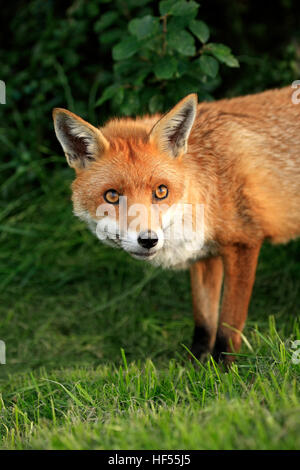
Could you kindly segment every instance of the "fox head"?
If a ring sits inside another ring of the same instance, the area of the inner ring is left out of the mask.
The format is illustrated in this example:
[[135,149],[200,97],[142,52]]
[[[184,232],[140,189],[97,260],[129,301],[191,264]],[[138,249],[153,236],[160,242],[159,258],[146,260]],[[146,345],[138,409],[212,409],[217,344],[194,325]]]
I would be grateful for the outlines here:
[[72,197],[75,215],[86,221],[90,227],[104,242],[122,248],[135,258],[156,261],[155,264],[172,264],[171,259],[175,251],[181,249],[184,242],[184,235],[179,235],[175,241],[166,236],[167,229],[178,226],[178,204],[187,202],[188,184],[185,178],[185,157],[188,147],[188,140],[197,112],[197,94],[190,94],[179,102],[173,109],[164,115],[133,119],[127,118],[110,120],[103,128],[97,128],[67,110],[58,108],[54,109],[53,114],[56,135],[64,151],[68,164],[76,171],[76,178],[72,185],[73,193]]

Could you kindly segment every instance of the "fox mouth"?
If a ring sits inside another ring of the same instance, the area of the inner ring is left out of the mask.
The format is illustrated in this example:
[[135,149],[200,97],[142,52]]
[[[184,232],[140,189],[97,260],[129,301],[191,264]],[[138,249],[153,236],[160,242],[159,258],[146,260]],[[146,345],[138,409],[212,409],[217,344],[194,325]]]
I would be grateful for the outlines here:
[[129,252],[129,254],[133,257],[137,259],[150,259],[154,257],[156,255],[157,251],[153,251],[155,252],[147,252],[143,253],[137,252]]

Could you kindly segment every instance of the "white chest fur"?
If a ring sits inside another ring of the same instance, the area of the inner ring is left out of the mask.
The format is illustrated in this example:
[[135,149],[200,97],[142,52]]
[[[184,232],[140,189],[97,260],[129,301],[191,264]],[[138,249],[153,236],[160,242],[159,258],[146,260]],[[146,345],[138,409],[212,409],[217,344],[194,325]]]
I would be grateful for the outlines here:
[[159,266],[168,269],[187,269],[191,264],[197,260],[208,258],[208,257],[217,255],[218,251],[216,245],[211,242],[200,243],[198,239],[192,240],[171,240],[173,241],[166,240],[162,248],[150,262],[155,266]]

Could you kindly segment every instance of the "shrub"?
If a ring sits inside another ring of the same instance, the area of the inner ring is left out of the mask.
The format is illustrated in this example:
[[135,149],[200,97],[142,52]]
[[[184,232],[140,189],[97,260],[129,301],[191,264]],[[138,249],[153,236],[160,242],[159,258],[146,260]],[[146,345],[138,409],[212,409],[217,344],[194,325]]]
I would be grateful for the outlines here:
[[[159,4],[159,14],[155,16],[152,8],[149,14],[133,18],[129,21],[127,31],[123,31],[119,42],[113,47],[112,54],[114,62],[113,69],[113,83],[106,88],[95,106],[100,105],[110,99],[112,112],[118,112],[125,115],[162,111],[171,106],[182,97],[191,92],[197,92],[200,100],[212,100],[211,93],[216,87],[219,82],[219,63],[222,62],[231,67],[238,67],[238,62],[228,46],[208,42],[210,35],[209,26],[198,17],[199,4],[193,1],[178,0],[161,0]],[[96,24],[96,29],[100,34],[107,23],[104,18],[112,20],[112,12],[108,12]],[[113,21],[117,21],[117,16],[115,12]]]
[[8,48],[0,50],[0,60],[3,65],[0,78],[6,82],[7,92],[7,104],[0,107],[1,117],[0,140],[4,156],[4,162],[1,168],[4,185],[2,189],[4,193],[22,183],[39,181],[46,185],[50,170],[57,161],[51,146],[54,136],[51,118],[51,109],[56,106],[67,108],[96,124],[100,104],[102,120],[111,114],[131,115],[164,110],[186,94],[192,92],[198,92],[200,99],[212,99],[212,93],[220,81],[219,68],[220,61],[232,67],[238,65],[229,48],[223,45],[209,42],[209,28],[199,15],[199,4],[193,1],[164,0],[159,3],[147,0],[110,1],[104,0],[72,1],[66,9],[64,2],[32,0],[21,3],[21,9],[11,11],[11,23],[4,25],[3,38],[14,32]]

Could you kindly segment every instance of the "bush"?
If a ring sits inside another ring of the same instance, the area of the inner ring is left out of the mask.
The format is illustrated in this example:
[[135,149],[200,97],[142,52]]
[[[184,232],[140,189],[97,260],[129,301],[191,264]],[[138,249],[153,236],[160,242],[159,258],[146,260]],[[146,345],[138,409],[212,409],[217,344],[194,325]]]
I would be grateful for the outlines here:
[[[123,32],[119,41],[113,48],[112,55],[114,60],[113,71],[113,83],[105,89],[100,99],[96,103],[96,107],[111,99],[111,110],[126,115],[160,112],[171,106],[182,97],[191,92],[197,92],[200,100],[212,100],[210,92],[214,90],[219,82],[219,61],[231,67],[238,67],[238,60],[232,56],[230,48],[221,44],[208,43],[210,32],[206,23],[198,19],[198,12],[199,6],[195,1],[175,0],[164,0],[159,2],[159,15],[154,16],[152,7],[151,13],[131,19],[128,24],[128,31]],[[96,23],[97,32],[102,32],[106,23],[105,18],[112,19],[113,12],[109,12]],[[113,14],[116,22],[117,15]]]
[[199,5],[193,1],[164,0],[159,3],[147,0],[114,1],[113,6],[108,0],[73,1],[68,8],[64,8],[63,2],[33,0],[22,3],[11,21],[10,29],[14,34],[9,50],[0,50],[0,60],[3,65],[1,79],[7,83],[7,105],[1,107],[1,120],[0,139],[5,157],[4,175],[6,180],[4,190],[24,182],[34,182],[37,178],[45,184],[52,166],[58,160],[53,154],[51,143],[53,132],[51,117],[51,109],[56,106],[67,108],[96,124],[100,104],[102,119],[111,114],[133,115],[148,112],[163,111],[189,92],[198,92],[200,99],[212,99],[212,92],[220,82],[219,69],[220,61],[232,67],[238,65],[229,48],[221,44],[209,43],[209,27],[199,18]]

